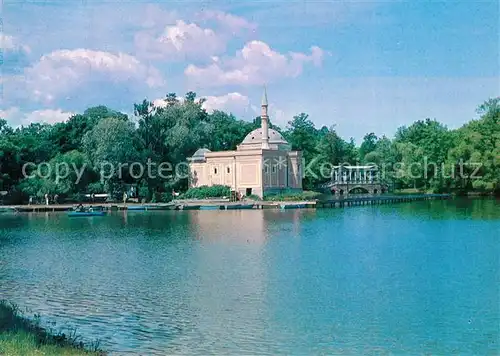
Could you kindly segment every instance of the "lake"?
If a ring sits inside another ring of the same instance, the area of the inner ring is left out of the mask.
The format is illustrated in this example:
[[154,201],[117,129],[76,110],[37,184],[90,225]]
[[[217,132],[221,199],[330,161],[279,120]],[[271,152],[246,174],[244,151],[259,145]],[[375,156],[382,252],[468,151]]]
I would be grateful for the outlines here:
[[500,201],[491,199],[477,200],[428,201],[391,205],[314,210],[282,210],[126,212],[116,212],[107,217],[69,218],[64,213],[0,214],[0,299],[7,299],[40,314],[54,329],[75,328],[85,341],[100,339],[101,347],[115,354],[139,353],[151,355],[178,354],[201,355],[213,354],[294,355],[317,354],[367,355],[394,354],[498,354],[500,350]]

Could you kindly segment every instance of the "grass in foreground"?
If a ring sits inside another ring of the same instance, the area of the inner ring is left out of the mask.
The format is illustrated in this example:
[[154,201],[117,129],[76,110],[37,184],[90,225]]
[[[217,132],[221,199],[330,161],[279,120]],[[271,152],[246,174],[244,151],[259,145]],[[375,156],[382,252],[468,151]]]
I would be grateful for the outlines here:
[[40,316],[36,314],[33,320],[26,318],[16,305],[4,301],[0,301],[0,355],[12,356],[19,355],[45,355],[49,356],[70,355],[86,355],[99,356],[107,354],[100,350],[97,343],[86,348],[82,342],[77,340],[80,338],[74,332],[69,335],[62,333],[53,333],[40,326]]

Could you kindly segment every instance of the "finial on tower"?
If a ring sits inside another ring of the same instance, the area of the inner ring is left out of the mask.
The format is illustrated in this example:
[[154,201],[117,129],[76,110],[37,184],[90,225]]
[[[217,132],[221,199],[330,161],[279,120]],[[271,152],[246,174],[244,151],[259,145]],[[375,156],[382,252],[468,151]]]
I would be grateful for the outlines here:
[[268,108],[267,93],[265,85],[262,99],[261,108],[261,118],[262,140],[262,149],[269,149],[269,133],[268,112]]
[[262,98],[261,106],[268,106],[267,93],[266,87],[264,84],[264,90]]

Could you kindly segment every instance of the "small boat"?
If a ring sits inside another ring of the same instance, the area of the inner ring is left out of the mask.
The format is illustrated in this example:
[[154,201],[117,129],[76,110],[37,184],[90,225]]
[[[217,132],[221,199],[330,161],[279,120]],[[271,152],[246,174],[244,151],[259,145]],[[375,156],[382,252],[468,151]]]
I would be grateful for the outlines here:
[[102,216],[106,215],[106,212],[102,211],[72,211],[68,213],[69,218],[70,217],[85,217],[98,216]]
[[300,203],[298,204],[281,204],[281,209],[300,209],[305,208],[308,206],[304,203]]
[[145,211],[149,209],[145,206],[136,206],[130,205],[132,206],[127,206],[127,210],[134,211]]
[[156,211],[171,210],[175,210],[175,205],[173,204],[167,204],[163,205],[148,205],[146,206],[146,210],[151,211]]

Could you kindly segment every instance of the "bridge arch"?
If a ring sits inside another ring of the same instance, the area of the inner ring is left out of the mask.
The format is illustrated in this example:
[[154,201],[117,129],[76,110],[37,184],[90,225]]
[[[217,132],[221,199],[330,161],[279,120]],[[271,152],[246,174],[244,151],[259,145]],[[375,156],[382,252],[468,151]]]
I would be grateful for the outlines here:
[[351,188],[350,188],[348,192],[350,194],[368,194],[370,193],[368,189],[366,187],[360,186],[356,186]]

